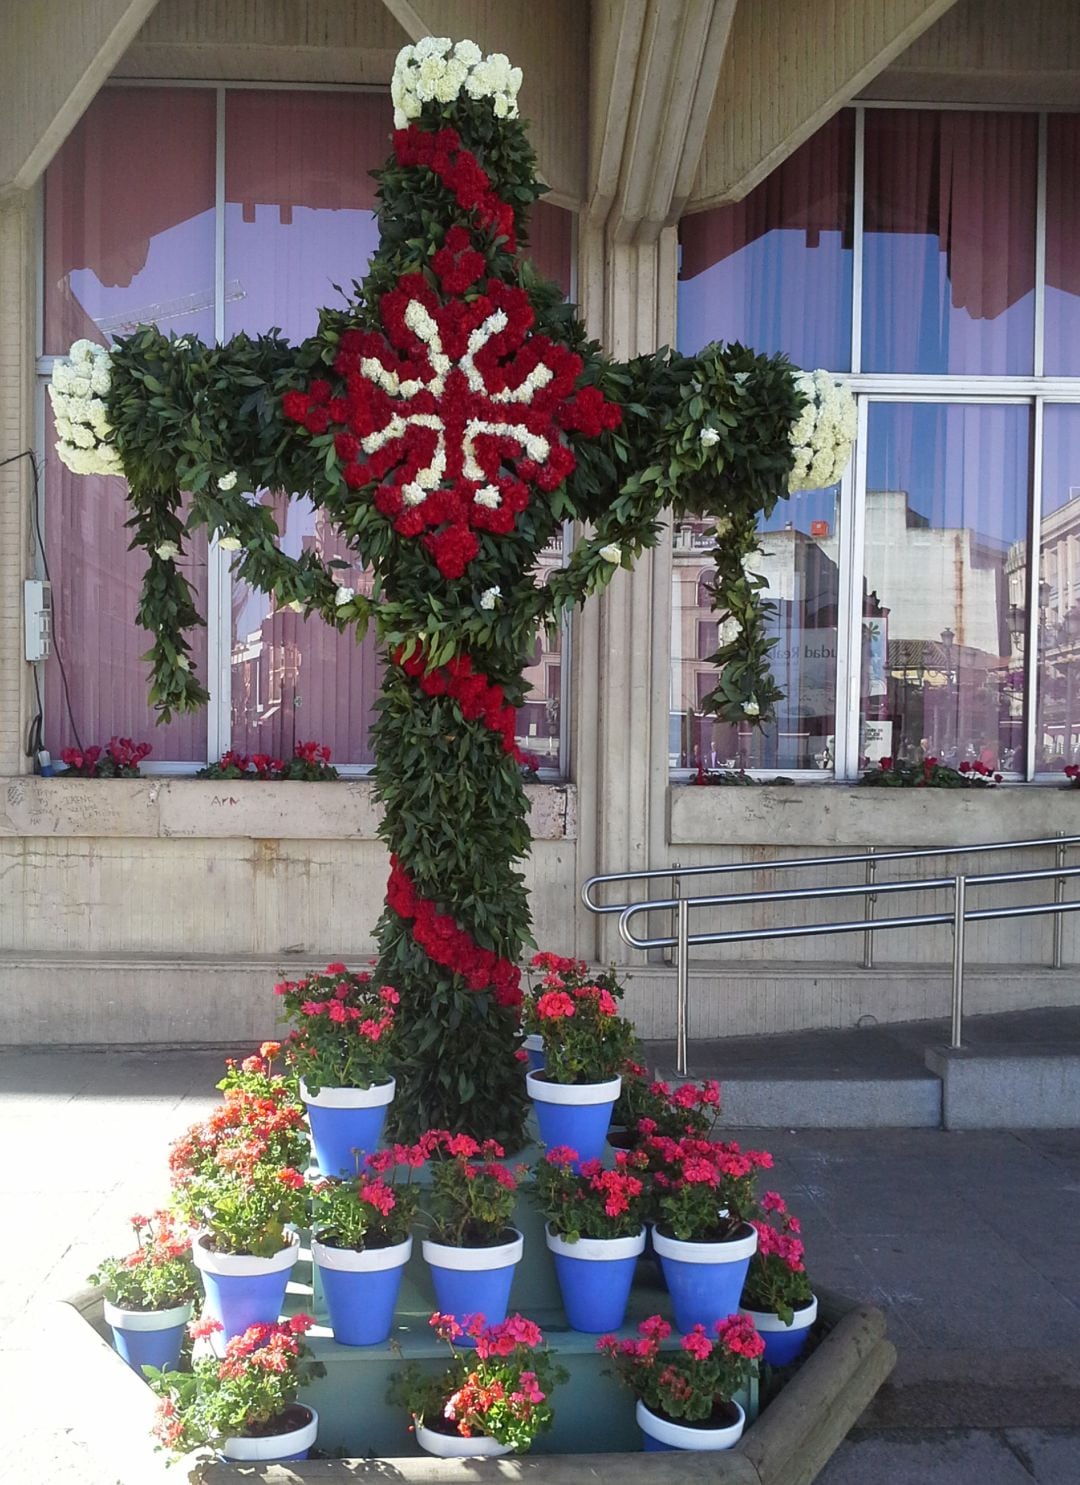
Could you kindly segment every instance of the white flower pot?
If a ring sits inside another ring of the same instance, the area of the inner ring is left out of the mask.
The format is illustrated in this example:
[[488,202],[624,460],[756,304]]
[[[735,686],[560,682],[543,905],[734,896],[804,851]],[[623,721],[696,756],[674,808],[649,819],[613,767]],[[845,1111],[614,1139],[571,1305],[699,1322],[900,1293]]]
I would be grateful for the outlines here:
[[304,1426],[281,1434],[253,1437],[227,1437],[222,1444],[219,1452],[227,1460],[238,1462],[269,1462],[304,1458],[316,1440],[318,1428],[318,1413],[312,1408],[307,1408],[311,1418]]
[[639,1399],[636,1405],[636,1419],[643,1433],[659,1447],[684,1451],[718,1451],[732,1448],[741,1436],[745,1426],[745,1413],[738,1403],[733,1404],[738,1410],[738,1420],[730,1426],[712,1429],[676,1423],[660,1417],[648,1409]]
[[[488,1325],[499,1323],[506,1318],[515,1267],[523,1256],[524,1236],[514,1228],[514,1240],[491,1247],[456,1247],[425,1238],[422,1247],[423,1257],[430,1267],[438,1310],[459,1320],[468,1315],[483,1314]],[[472,1345],[471,1339],[461,1337],[458,1345]]]
[[415,1421],[415,1432],[417,1443],[429,1454],[443,1458],[495,1457],[511,1454],[513,1445],[500,1443],[491,1437],[480,1435],[469,1438],[450,1435],[427,1428],[419,1421]]
[[817,1319],[818,1303],[815,1295],[808,1304],[794,1312],[791,1325],[785,1324],[775,1312],[761,1312],[742,1306],[741,1313],[750,1319],[766,1345],[762,1360],[775,1367],[785,1366],[796,1360],[805,1348],[810,1329]]
[[710,1333],[717,1321],[737,1312],[751,1257],[757,1248],[758,1235],[754,1228],[747,1224],[746,1234],[721,1242],[682,1241],[666,1235],[655,1226],[653,1230],[654,1251],[661,1265],[673,1305],[677,1329],[685,1334],[700,1322]]
[[553,1255],[565,1312],[571,1328],[582,1332],[599,1334],[619,1329],[623,1324],[638,1257],[644,1250],[646,1234],[644,1226],[635,1236],[609,1239],[580,1238],[577,1242],[570,1242],[552,1232],[549,1224],[546,1228],[546,1244]]
[[380,1139],[388,1107],[395,1095],[396,1081],[391,1077],[387,1082],[372,1085],[367,1088],[341,1087],[322,1087],[317,1094],[312,1094],[301,1079],[300,1095],[307,1109],[316,1161],[321,1173],[334,1178],[354,1177],[361,1167],[363,1154],[374,1150]]
[[286,1232],[287,1246],[266,1257],[244,1254],[217,1253],[205,1247],[205,1233],[193,1243],[193,1260],[202,1273],[206,1295],[206,1313],[222,1323],[223,1331],[210,1338],[215,1350],[222,1349],[227,1340],[257,1323],[274,1324],[279,1318],[290,1272],[299,1257],[299,1236],[294,1232]]
[[575,1149],[581,1162],[602,1157],[613,1110],[621,1090],[621,1077],[590,1084],[560,1084],[530,1071],[526,1078],[527,1091],[534,1104],[542,1143],[549,1148],[563,1146]]
[[142,1366],[149,1365],[161,1370],[176,1368],[182,1347],[185,1327],[193,1312],[193,1301],[162,1310],[152,1311],[124,1309],[105,1300],[103,1305],[104,1317],[112,1330],[116,1351],[132,1369],[142,1375]]
[[380,1344],[389,1338],[401,1283],[403,1268],[411,1256],[413,1243],[411,1236],[401,1243],[386,1247],[361,1250],[345,1249],[325,1245],[313,1236],[311,1244],[312,1258],[320,1276],[335,1339],[342,1345],[359,1346]]

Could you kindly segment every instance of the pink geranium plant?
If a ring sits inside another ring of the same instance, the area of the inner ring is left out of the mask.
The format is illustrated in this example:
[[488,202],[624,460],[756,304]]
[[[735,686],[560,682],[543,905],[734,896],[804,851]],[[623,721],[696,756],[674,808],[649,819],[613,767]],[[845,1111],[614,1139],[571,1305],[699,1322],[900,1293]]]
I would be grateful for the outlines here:
[[[449,1346],[452,1362],[444,1373],[432,1377],[413,1363],[392,1379],[387,1399],[392,1405],[404,1407],[418,1423],[431,1430],[462,1438],[489,1437],[520,1452],[527,1451],[538,1434],[552,1426],[551,1391],[568,1376],[547,1351],[539,1326],[516,1313],[500,1323],[488,1326],[482,1313],[464,1319],[462,1324],[452,1316],[434,1313],[429,1324]],[[458,1350],[454,1343],[467,1333],[475,1346]]]
[[[295,1315],[287,1323],[254,1325],[228,1341],[224,1356],[200,1355],[189,1372],[147,1370],[148,1380],[159,1397],[154,1433],[160,1444],[178,1455],[202,1446],[219,1447],[226,1438],[272,1436],[303,1424],[305,1411],[295,1407],[299,1389],[324,1371],[322,1364],[314,1361],[303,1337],[315,1322],[310,1315]],[[223,1328],[214,1318],[193,1322],[190,1332],[197,1340]]]
[[647,1189],[642,1175],[647,1159],[636,1151],[615,1151],[615,1168],[607,1169],[596,1159],[583,1162],[576,1173],[577,1151],[560,1145],[549,1149],[535,1167],[535,1185],[536,1197],[553,1233],[569,1242],[577,1242],[581,1237],[603,1240],[637,1236],[643,1228],[646,1213]]
[[596,1348],[614,1361],[617,1375],[653,1413],[671,1420],[685,1420],[691,1423],[722,1422],[721,1413],[749,1380],[754,1363],[765,1347],[750,1320],[737,1314],[716,1322],[713,1339],[700,1324],[681,1337],[677,1349],[662,1350],[662,1345],[672,1334],[672,1326],[658,1314],[639,1323],[637,1339],[602,1336]]
[[494,1246],[508,1239],[520,1179],[529,1171],[527,1166],[507,1167],[504,1148],[492,1139],[479,1142],[468,1134],[434,1130],[422,1135],[418,1145],[431,1157],[431,1183],[430,1212],[435,1240],[452,1247]]
[[706,1080],[699,1084],[689,1082],[672,1089],[668,1082],[650,1078],[647,1068],[629,1057],[621,1069],[622,1086],[613,1117],[616,1124],[623,1126],[634,1141],[655,1133],[678,1140],[686,1136],[710,1138],[721,1110],[721,1090],[718,1081]]
[[524,1003],[523,1018],[526,1031],[542,1036],[546,1079],[559,1084],[588,1084],[608,1081],[618,1076],[633,1047],[634,1035],[632,1024],[618,1013],[623,990],[611,971],[590,977],[585,961],[567,959],[548,953],[539,953],[531,961],[532,968],[543,972],[539,985],[532,987]]
[[772,1168],[772,1156],[766,1151],[743,1150],[737,1142],[712,1141],[688,1137],[678,1142],[659,1135],[649,1135],[641,1146],[651,1165],[655,1215],[661,1231],[681,1241],[716,1242],[732,1237],[756,1214],[755,1181],[757,1171]]
[[799,1219],[789,1212],[782,1196],[775,1192],[765,1192],[760,1201],[761,1216],[751,1220],[758,1234],[757,1249],[751,1258],[742,1298],[743,1307],[757,1311],[775,1313],[786,1326],[792,1323],[794,1313],[811,1303],[813,1295],[804,1260],[804,1247]]
[[395,1058],[395,1014],[400,998],[393,986],[375,984],[370,973],[349,971],[343,963],[332,963],[323,971],[296,981],[282,981],[274,989],[281,998],[284,1018],[294,1026],[286,1042],[286,1057],[310,1094],[317,1094],[324,1087],[368,1088],[389,1079]]
[[259,1055],[229,1065],[226,1076],[219,1085],[225,1097],[206,1119],[190,1127],[171,1147],[169,1158],[174,1208],[191,1224],[205,1228],[203,1243],[213,1251],[268,1256],[284,1247],[286,1225],[306,1219],[308,1190],[300,1170],[307,1165],[309,1145],[302,1107],[296,1102],[291,1081],[273,1071],[273,1062],[281,1050],[279,1042],[263,1042]]
[[190,1235],[179,1227],[174,1215],[165,1209],[148,1216],[134,1215],[130,1220],[135,1233],[135,1247],[124,1256],[107,1258],[90,1277],[90,1282],[104,1286],[107,1300],[120,1309],[132,1311],[161,1311],[181,1305],[197,1297],[199,1290],[198,1275],[192,1261]]
[[324,1246],[360,1251],[397,1245],[406,1241],[418,1208],[420,1192],[414,1173],[427,1162],[426,1146],[398,1144],[378,1151],[367,1157],[364,1171],[350,1180],[322,1180],[312,1187],[312,1232]]

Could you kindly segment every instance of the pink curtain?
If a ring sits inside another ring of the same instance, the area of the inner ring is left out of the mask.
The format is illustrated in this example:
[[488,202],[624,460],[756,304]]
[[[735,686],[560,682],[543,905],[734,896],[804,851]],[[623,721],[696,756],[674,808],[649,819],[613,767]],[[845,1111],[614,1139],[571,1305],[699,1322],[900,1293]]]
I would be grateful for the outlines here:
[[48,168],[45,195],[45,353],[62,355],[76,337],[108,340],[109,330],[130,330],[138,321],[159,323],[164,329],[213,337],[215,101],[211,90],[162,88],[108,88],[99,93]]
[[1049,114],[1047,126],[1045,371],[1049,375],[1076,375],[1080,370],[1080,209],[1076,184],[1080,178],[1080,115]]
[[844,370],[850,366],[854,149],[854,115],[846,110],[839,113],[741,202],[688,216],[680,224],[679,347],[691,353],[712,339],[738,340],[762,352],[784,352],[798,364]]
[[865,134],[864,371],[993,374],[1029,374],[1033,365],[1035,217],[1036,213],[1037,121],[1035,115],[959,111],[867,110]]

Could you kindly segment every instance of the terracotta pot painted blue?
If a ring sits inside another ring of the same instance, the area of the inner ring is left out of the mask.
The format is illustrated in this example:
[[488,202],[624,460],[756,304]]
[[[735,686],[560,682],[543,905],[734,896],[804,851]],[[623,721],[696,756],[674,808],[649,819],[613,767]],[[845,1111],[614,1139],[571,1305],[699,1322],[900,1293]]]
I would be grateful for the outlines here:
[[315,1161],[321,1174],[335,1178],[350,1178],[356,1176],[361,1167],[364,1153],[376,1150],[385,1123],[387,1111],[395,1093],[396,1081],[392,1078],[387,1082],[366,1089],[325,1087],[313,1095],[300,1080],[300,1091],[309,1119]]
[[255,1324],[275,1324],[280,1316],[290,1272],[299,1255],[299,1240],[293,1234],[287,1246],[266,1258],[251,1255],[218,1253],[205,1246],[205,1237],[197,1238],[192,1249],[194,1262],[202,1274],[206,1299],[205,1313],[221,1322],[224,1331],[214,1338],[220,1345]]
[[765,1344],[765,1349],[761,1360],[777,1368],[789,1365],[798,1359],[805,1349],[811,1328],[817,1317],[817,1300],[814,1296],[808,1305],[794,1312],[792,1323],[786,1326],[774,1312],[761,1312],[743,1307],[741,1312],[751,1320]]
[[[423,1243],[423,1255],[430,1268],[436,1299],[436,1307],[440,1312],[454,1316],[461,1323],[467,1315],[483,1314],[488,1325],[499,1323],[506,1318],[516,1265],[521,1260],[524,1244],[523,1235],[515,1229],[508,1229],[514,1233],[513,1240],[491,1247],[455,1247],[426,1239]],[[463,1336],[455,1342],[459,1347],[473,1345],[471,1338]]]
[[740,1405],[733,1403],[739,1414],[736,1423],[720,1428],[708,1428],[677,1423],[653,1413],[639,1400],[636,1405],[636,1418],[643,1435],[644,1452],[678,1451],[689,1452],[718,1451],[732,1448],[741,1436],[745,1426],[745,1415]]
[[134,1311],[121,1308],[106,1300],[104,1304],[104,1317],[112,1330],[115,1350],[129,1366],[141,1375],[142,1367],[148,1365],[161,1370],[175,1370],[178,1365],[186,1325],[193,1313],[193,1301],[160,1311]]
[[225,1438],[219,1452],[224,1460],[239,1462],[284,1462],[306,1459],[317,1437],[318,1425],[318,1414],[313,1408],[304,1407],[311,1419],[302,1426],[285,1433],[256,1437],[239,1436]]
[[581,1238],[573,1244],[553,1233],[548,1226],[546,1233],[547,1246],[552,1253],[567,1320],[572,1330],[599,1334],[619,1329],[623,1324],[638,1258],[645,1246],[645,1229],[633,1237],[606,1239]]
[[526,1077],[528,1093],[533,1102],[541,1141],[548,1149],[566,1145],[578,1152],[578,1164],[603,1157],[612,1114],[621,1089],[621,1077],[594,1084],[558,1084],[531,1072]]
[[335,1341],[345,1346],[371,1346],[387,1341],[391,1333],[404,1267],[412,1254],[412,1237],[397,1245],[360,1251],[327,1246],[313,1236],[311,1246],[312,1257],[319,1274]]
[[757,1231],[747,1223],[734,1238],[723,1242],[678,1241],[653,1227],[654,1246],[673,1305],[677,1330],[684,1334],[700,1323],[711,1334],[717,1321],[737,1312],[750,1261],[757,1246]]

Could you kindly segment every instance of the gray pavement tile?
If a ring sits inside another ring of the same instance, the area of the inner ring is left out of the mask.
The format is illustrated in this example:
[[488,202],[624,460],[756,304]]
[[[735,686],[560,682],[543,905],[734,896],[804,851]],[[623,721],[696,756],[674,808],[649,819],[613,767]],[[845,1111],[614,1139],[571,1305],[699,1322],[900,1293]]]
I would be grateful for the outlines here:
[[1070,1482],[1080,1481],[1080,1430],[1008,1429],[1005,1436],[1010,1447],[1027,1467],[1037,1485],[1066,1485]]
[[[818,1485],[866,1485],[870,1480],[886,1485],[1032,1485],[1032,1476],[1002,1436],[989,1433],[959,1430],[916,1434],[872,1434],[845,1441],[818,1477]],[[1066,1475],[1055,1481],[1053,1485],[1064,1485],[1078,1477]]]

